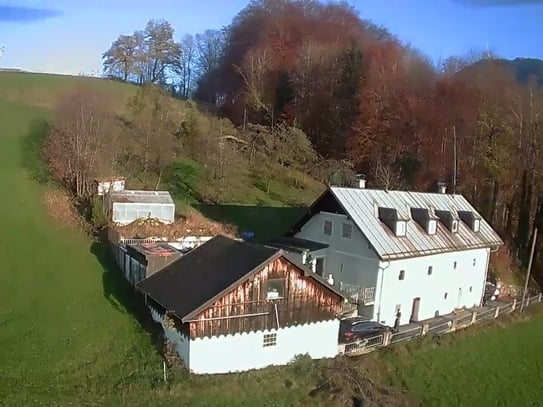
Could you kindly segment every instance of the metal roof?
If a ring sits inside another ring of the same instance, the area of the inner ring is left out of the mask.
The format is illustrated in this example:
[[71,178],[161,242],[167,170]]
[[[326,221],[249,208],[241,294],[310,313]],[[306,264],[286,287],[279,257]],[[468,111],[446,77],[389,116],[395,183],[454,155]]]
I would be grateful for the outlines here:
[[172,204],[174,203],[169,192],[167,191],[156,191],[134,190],[122,190],[124,191],[115,192],[111,194],[111,198],[112,202],[119,203],[137,203]]
[[[330,191],[352,220],[368,240],[381,259],[388,260],[478,248],[496,247],[503,244],[501,238],[468,201],[461,195],[399,191],[389,191],[353,188],[331,187]],[[481,220],[479,232],[474,232],[465,222],[459,222],[458,233],[452,233],[439,221],[437,231],[434,235],[429,235],[411,216],[411,208],[427,208],[438,211],[440,210],[449,211],[454,214],[458,211],[470,211],[479,216]],[[383,223],[378,218],[378,207],[394,208],[398,211],[398,215],[408,219],[406,237],[398,237]]]

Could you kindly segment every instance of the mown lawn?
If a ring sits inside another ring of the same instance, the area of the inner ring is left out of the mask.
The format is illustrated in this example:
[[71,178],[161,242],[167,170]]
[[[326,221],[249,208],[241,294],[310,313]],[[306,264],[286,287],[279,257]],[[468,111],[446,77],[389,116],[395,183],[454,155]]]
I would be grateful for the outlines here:
[[443,336],[439,341],[429,338],[404,346],[393,347],[377,356],[380,361],[393,367],[393,374],[388,378],[391,385],[407,389],[423,406],[543,406],[543,306],[534,306],[528,312],[534,315],[529,321],[505,322],[500,319],[485,327],[473,327],[466,330]]

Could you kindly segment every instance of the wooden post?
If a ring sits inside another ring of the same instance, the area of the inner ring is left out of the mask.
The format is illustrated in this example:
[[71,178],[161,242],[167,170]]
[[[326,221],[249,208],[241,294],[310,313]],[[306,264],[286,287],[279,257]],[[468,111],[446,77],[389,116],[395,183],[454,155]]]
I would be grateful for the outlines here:
[[513,302],[511,312],[515,311],[517,302],[517,299],[514,299]]
[[471,324],[475,324],[476,323],[477,315],[477,311],[475,311],[472,313]]
[[536,243],[537,239],[538,230],[537,226],[534,230],[534,235],[532,243],[531,251],[529,261],[526,277],[521,306],[520,311],[522,312],[523,310],[526,297],[531,270]]
[[539,304],[540,303],[542,302],[542,298],[543,294],[541,293],[539,293],[538,300]]
[[500,308],[498,307],[496,307],[495,312],[494,318],[497,318],[499,315]]
[[390,344],[392,336],[392,332],[390,331],[385,331],[383,335],[383,346],[388,346]]
[[429,330],[429,325],[428,323],[424,323],[422,326],[422,330],[421,335],[423,335],[423,336],[427,334]]
[[164,382],[168,381],[167,380],[166,368],[166,364],[164,360],[163,362],[163,374]]

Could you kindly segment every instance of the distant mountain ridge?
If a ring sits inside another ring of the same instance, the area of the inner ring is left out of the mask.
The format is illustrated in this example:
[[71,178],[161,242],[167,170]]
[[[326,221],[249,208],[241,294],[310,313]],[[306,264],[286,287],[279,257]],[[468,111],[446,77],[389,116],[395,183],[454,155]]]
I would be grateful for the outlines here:
[[484,69],[489,63],[498,64],[509,70],[520,84],[525,84],[534,79],[538,84],[543,86],[543,60],[535,58],[516,58],[511,60],[507,59],[499,58],[497,59],[481,60],[468,67],[469,70],[478,69]]

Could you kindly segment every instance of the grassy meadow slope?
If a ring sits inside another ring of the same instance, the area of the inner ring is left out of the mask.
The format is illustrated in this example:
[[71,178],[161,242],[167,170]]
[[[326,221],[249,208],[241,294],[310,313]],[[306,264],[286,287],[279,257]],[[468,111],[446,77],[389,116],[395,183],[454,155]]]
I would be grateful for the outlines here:
[[[207,377],[192,377],[182,373],[171,374],[168,384],[162,382],[161,360],[151,335],[137,320],[140,308],[99,246],[94,244],[81,232],[56,225],[45,210],[42,201],[46,187],[29,178],[25,139],[30,131],[36,131],[35,120],[49,117],[54,95],[79,79],[55,77],[0,73],[0,177],[2,225],[0,234],[0,406],[119,406],[339,406],[324,387],[316,394],[312,391],[326,375],[326,363],[299,365],[234,375]],[[438,342],[428,338],[351,361],[351,366],[368,369],[377,365],[375,372],[389,372],[376,377],[388,388],[401,390],[424,405],[534,405],[542,399],[543,361],[540,350],[543,328],[543,313],[541,309],[531,320],[512,323],[506,327],[473,328],[465,333],[452,334]],[[182,188],[190,184],[197,186],[198,174],[183,179],[177,198],[198,205]],[[234,218],[247,220],[247,212],[237,204],[220,209]],[[263,214],[253,208],[250,217],[256,222]],[[250,204],[265,204],[247,196]],[[131,94],[121,84],[121,95]],[[275,204],[290,202],[274,197]],[[20,88],[14,83],[20,79]]]

